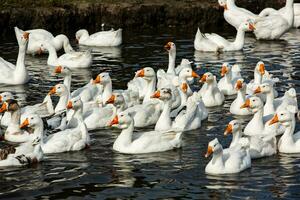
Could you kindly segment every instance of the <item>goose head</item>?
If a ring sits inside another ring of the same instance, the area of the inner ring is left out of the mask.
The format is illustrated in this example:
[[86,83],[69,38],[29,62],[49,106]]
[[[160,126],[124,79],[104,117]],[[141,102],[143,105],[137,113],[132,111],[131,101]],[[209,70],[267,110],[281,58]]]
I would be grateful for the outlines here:
[[75,35],[76,42],[78,43],[81,37],[85,34],[87,34],[88,36],[88,34],[87,30],[83,29],[81,29],[77,31]]
[[232,134],[236,133],[236,132],[241,130],[242,128],[241,129],[241,124],[239,120],[233,120],[229,122],[224,132],[224,135],[227,136],[228,134]]
[[110,104],[117,105],[124,104],[125,102],[124,96],[120,93],[113,93],[111,97],[106,101],[106,104]]
[[55,74],[70,75],[71,74],[71,70],[67,67],[59,65],[60,66],[56,66],[54,72]]
[[176,52],[176,47],[175,43],[171,42],[168,42],[164,47],[169,53]]
[[265,94],[269,93],[273,91],[273,88],[271,84],[267,83],[264,83],[262,84],[255,89],[254,94],[258,94],[261,93]]
[[246,32],[250,31],[254,31],[256,29],[254,23],[253,23],[249,20],[245,21],[245,22],[240,24],[239,29],[245,31]]
[[179,77],[184,80],[186,81],[190,78],[198,78],[200,77],[195,71],[190,68],[185,68],[181,70],[179,74]]
[[71,109],[75,110],[82,109],[83,107],[83,103],[80,96],[76,96],[78,97],[72,98],[72,99],[68,101],[67,108],[67,109]]
[[264,62],[260,61],[256,64],[255,71],[255,72],[261,74],[259,75],[264,75],[265,73],[265,66]]
[[244,79],[239,79],[236,81],[235,88],[235,89],[239,91],[240,90],[245,90],[246,88],[246,82],[245,84]]
[[20,46],[25,46],[28,42],[30,33],[26,32],[22,32],[24,33],[20,35],[21,39],[20,42]]
[[201,78],[199,82],[205,83],[203,82],[210,83],[214,82],[214,75],[212,73],[208,72],[206,72]]
[[228,10],[227,3],[227,1],[225,0],[218,0],[219,6],[223,7],[225,11]]
[[152,98],[157,98],[163,101],[168,101],[172,99],[172,93],[171,89],[167,88],[161,88],[161,89],[156,91],[151,97]]
[[269,126],[270,125],[280,122],[279,123],[286,127],[290,126],[294,123],[292,123],[295,119],[295,114],[299,115],[298,114],[298,110],[297,107],[290,105],[288,106],[287,106],[285,110],[281,110],[277,112],[269,122]]
[[93,84],[98,84],[105,85],[109,83],[111,83],[111,78],[109,74],[110,73],[104,72],[103,72],[98,75],[97,76],[95,80],[93,80]]
[[217,138],[215,138],[215,139],[209,142],[206,154],[205,155],[206,158],[210,156],[213,153],[218,153],[222,151],[222,147]]
[[14,98],[11,92],[4,92],[0,94],[0,102],[4,102],[10,99],[14,99]]
[[0,113],[7,112],[5,111],[13,112],[19,109],[20,108],[18,104],[17,100],[11,99],[9,99],[3,103],[0,109]]
[[63,96],[68,95],[68,91],[67,87],[63,84],[58,84],[56,85],[50,89],[49,93],[48,94],[48,95],[52,95]]
[[290,88],[289,90],[285,92],[285,96],[286,95],[291,98],[296,98],[297,96],[296,90],[294,88]]
[[226,75],[226,74],[230,74],[231,72],[231,65],[230,67],[229,63],[223,63],[221,70],[221,75],[222,77]]
[[22,122],[20,126],[21,129],[24,129],[30,127],[28,128],[32,128],[34,129],[39,126],[43,125],[43,121],[42,121],[41,117],[40,117],[36,114],[31,114],[27,116]]
[[112,126],[116,127],[120,129],[125,129],[129,127],[133,122],[133,120],[131,116],[127,113],[123,112],[121,112],[117,115],[116,115],[110,123],[110,126]]
[[154,77],[155,79],[156,74],[153,68],[149,67],[146,67],[136,72],[136,77],[140,77],[144,79],[149,81],[153,79]]
[[258,97],[257,96],[253,96],[249,98],[245,101],[245,103],[239,108],[243,109],[241,108],[247,108],[253,111],[254,112],[255,112],[263,108],[263,104],[262,100]]

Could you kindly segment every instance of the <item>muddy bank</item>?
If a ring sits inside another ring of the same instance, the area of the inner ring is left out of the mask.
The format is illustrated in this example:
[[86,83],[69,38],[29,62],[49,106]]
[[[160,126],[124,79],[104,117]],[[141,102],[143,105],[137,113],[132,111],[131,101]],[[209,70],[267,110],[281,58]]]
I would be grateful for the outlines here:
[[[75,31],[81,28],[85,28],[91,31],[96,31],[100,29],[102,23],[106,24],[110,27],[121,27],[125,29],[153,28],[169,26],[174,26],[180,28],[194,28],[198,26],[202,28],[209,28],[213,26],[221,28],[228,26],[224,21],[223,16],[223,10],[218,5],[217,0],[187,0],[183,1],[173,0],[152,0],[130,0],[118,1],[106,0],[102,1],[82,0],[74,0],[70,1],[64,0],[40,1],[28,0],[24,1],[18,0],[4,0],[4,3],[0,7],[0,35],[7,35],[12,33],[14,25],[23,29],[40,28],[44,28],[56,33]],[[284,5],[285,0],[237,0],[237,4],[242,6],[256,13],[266,7],[271,7],[278,8]]]

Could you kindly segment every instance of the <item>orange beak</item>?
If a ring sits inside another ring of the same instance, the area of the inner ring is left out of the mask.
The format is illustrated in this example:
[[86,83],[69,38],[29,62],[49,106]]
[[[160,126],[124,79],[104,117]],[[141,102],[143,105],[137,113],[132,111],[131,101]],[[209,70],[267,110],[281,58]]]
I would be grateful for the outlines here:
[[259,86],[255,89],[254,94],[262,93],[261,92],[261,87]]
[[2,102],[2,95],[0,95],[0,102]]
[[227,67],[226,66],[222,66],[221,73],[222,78],[224,75],[225,77],[225,75],[228,71]]
[[213,148],[210,146],[208,146],[207,151],[205,155],[206,159],[207,158],[213,153]]
[[163,47],[168,51],[171,49],[171,42],[169,42]]
[[186,93],[188,88],[188,84],[186,83],[182,83],[181,88],[182,89],[184,93]]
[[265,65],[264,64],[260,64],[259,67],[259,71],[261,74],[262,75],[266,74],[265,73]]
[[152,98],[159,98],[160,96],[160,91],[156,91],[151,97]]
[[232,125],[230,124],[228,124],[225,130],[224,135],[226,136],[231,133],[232,133],[233,129]]
[[194,71],[192,71],[192,77],[195,78],[200,78],[200,76]]
[[249,26],[249,30],[254,31],[256,29],[254,25],[255,24],[250,23]]
[[137,77],[144,77],[145,75],[145,70],[143,68],[141,71],[140,69],[137,73]]
[[48,94],[51,95],[55,94],[56,92],[56,87],[54,87],[56,86],[52,87]]
[[61,67],[60,65],[56,67],[54,72],[57,73],[62,73],[62,65]]
[[118,120],[118,116],[115,116],[113,120],[111,121],[109,126],[112,126],[119,123]]
[[237,79],[236,85],[236,89],[239,90],[241,89],[243,84],[242,81],[238,80]]
[[37,51],[38,56],[39,55],[43,54],[43,52],[42,48],[39,48]]
[[20,126],[20,130],[21,129],[28,127],[29,123],[29,121],[27,117]]
[[68,100],[67,109],[72,109],[73,107],[73,105],[71,101],[69,101]]
[[207,75],[205,73],[200,80],[200,82],[206,82],[207,78]]
[[115,95],[112,95],[106,102],[106,104],[113,104],[115,101]]
[[24,39],[27,40],[29,39],[29,33],[28,32],[24,32],[23,35]]
[[273,118],[271,120],[269,124],[270,125],[274,124],[279,122],[278,116],[276,113]]
[[247,99],[244,104],[240,107],[241,109],[244,108],[250,108],[250,99]]
[[101,83],[101,79],[99,75],[98,75],[94,81],[93,79],[93,84],[97,84]]
[[0,113],[2,113],[6,111],[7,111],[7,103],[3,103],[0,109]]

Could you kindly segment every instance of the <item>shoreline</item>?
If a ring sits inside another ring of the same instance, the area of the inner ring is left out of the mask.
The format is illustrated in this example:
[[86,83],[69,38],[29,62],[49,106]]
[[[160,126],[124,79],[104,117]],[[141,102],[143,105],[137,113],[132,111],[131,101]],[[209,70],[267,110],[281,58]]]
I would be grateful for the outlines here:
[[[175,27],[180,28],[190,28],[194,31],[198,26],[202,29],[208,29],[212,27],[217,27],[218,29],[227,28],[233,28],[224,21],[223,14],[223,8],[219,7],[217,0],[213,1],[209,0],[186,0],[182,1],[174,0],[165,0],[161,1],[157,0],[129,0],[125,1],[115,0],[104,0],[100,1],[90,0],[73,0],[69,1],[65,0],[43,0],[39,1],[29,0],[24,1],[18,0],[4,0],[4,2],[0,7],[0,35],[9,35],[13,33],[13,27],[16,26],[24,30],[39,28],[43,28],[55,33],[74,32],[81,28],[84,28],[92,32],[101,30],[101,24],[105,23],[107,27],[121,28],[131,30],[143,28]],[[250,10],[256,13],[260,12],[264,7],[272,7],[277,8],[281,7],[285,4],[285,0],[268,0],[253,4],[246,0],[237,0],[237,4]]]

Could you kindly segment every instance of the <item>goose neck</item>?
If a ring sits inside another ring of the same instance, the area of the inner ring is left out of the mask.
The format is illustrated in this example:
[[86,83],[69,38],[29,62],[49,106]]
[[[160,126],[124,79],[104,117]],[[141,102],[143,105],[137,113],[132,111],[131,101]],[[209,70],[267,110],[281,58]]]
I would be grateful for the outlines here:
[[71,73],[70,74],[66,74],[65,78],[64,79],[64,83],[63,81],[64,84],[67,88],[70,94],[71,88],[71,82],[72,78]]
[[47,44],[47,49],[49,54],[48,57],[47,63],[50,65],[56,66],[57,64],[57,59],[58,59],[56,50],[55,49],[50,43],[48,46]]
[[144,99],[143,98],[143,103],[144,103],[150,100],[151,97],[155,91],[156,87],[156,77],[151,77],[150,79],[146,79],[147,83],[147,88]]
[[55,109],[55,113],[57,113],[63,110],[65,110],[67,104],[69,99],[69,93],[65,94],[62,94],[59,99],[58,103]]
[[104,85],[103,90],[103,102],[106,102],[112,95],[112,81],[110,80],[109,82]]
[[167,100],[169,101],[165,101],[164,104],[163,110],[156,124],[155,129],[155,130],[162,131],[170,129],[172,126],[172,121],[170,115],[172,104],[171,100]]
[[26,73],[25,62],[25,55],[28,43],[27,45],[27,43],[24,45],[21,44],[19,47],[19,49],[18,56],[16,64],[16,71],[19,73],[21,73],[25,71]]
[[132,121],[128,126],[128,127],[122,130],[115,143],[120,144],[118,145],[126,146],[131,144],[132,142],[132,136],[134,128],[134,124]]
[[240,129],[238,130],[232,134],[233,136],[232,137],[232,141],[230,145],[230,147],[233,147],[237,145],[239,141],[242,136],[242,132]]
[[221,150],[218,151],[213,153],[213,156],[211,161],[213,165],[218,165],[216,166],[224,167],[223,152],[222,148]]
[[245,32],[241,27],[239,28],[238,29],[235,40],[233,43],[235,47],[240,49],[243,48],[244,44],[245,36]]
[[175,75],[175,66],[176,54],[176,50],[170,50],[169,53],[169,61],[167,73]]

